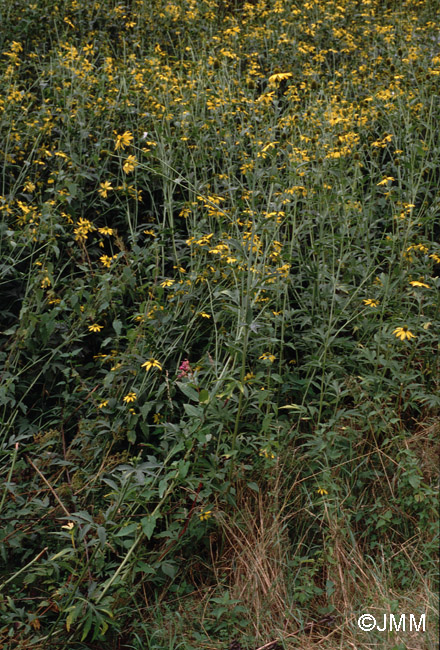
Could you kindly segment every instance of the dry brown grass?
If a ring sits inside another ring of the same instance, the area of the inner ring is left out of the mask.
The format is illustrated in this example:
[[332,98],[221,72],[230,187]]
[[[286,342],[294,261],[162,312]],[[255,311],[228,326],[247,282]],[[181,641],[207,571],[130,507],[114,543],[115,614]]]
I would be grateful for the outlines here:
[[[327,599],[325,594],[317,605],[333,605],[332,622],[314,623],[306,618],[302,622],[307,632],[302,632],[298,615],[298,604],[292,603],[288,559],[300,550],[303,540],[294,545],[288,536],[288,524],[304,528],[305,516],[312,516],[301,503],[298,478],[290,483],[288,490],[283,482],[283,469],[280,464],[274,468],[265,492],[256,493],[248,488],[237,486],[236,502],[238,510],[232,515],[217,510],[216,517],[225,541],[221,554],[212,552],[212,563],[219,582],[226,576],[232,598],[238,598],[248,610],[246,616],[255,638],[254,649],[279,639],[286,649],[361,650],[385,649],[412,650],[435,650],[437,637],[435,626],[437,608],[432,585],[429,579],[420,574],[420,552],[416,538],[396,550],[418,578],[418,587],[403,594],[392,586],[393,580],[382,557],[370,558],[365,556],[353,537],[347,534],[347,524],[326,514],[326,527],[324,532],[324,546],[331,560],[324,565],[320,578],[324,589],[326,580],[331,580],[335,590]],[[357,627],[358,616],[362,613],[373,613],[380,626],[384,615],[395,614],[398,621],[401,614],[419,613],[426,612],[426,632],[364,632]],[[280,503],[280,494],[286,495]]]

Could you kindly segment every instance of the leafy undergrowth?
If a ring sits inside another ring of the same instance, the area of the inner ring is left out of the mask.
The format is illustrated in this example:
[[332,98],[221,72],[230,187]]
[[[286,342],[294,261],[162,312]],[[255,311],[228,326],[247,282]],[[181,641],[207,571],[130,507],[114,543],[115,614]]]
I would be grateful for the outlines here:
[[[66,649],[225,648],[233,639],[252,649],[276,640],[285,648],[431,650],[436,638],[439,371],[440,145],[438,140],[440,51],[434,1],[319,2],[194,0],[79,3],[75,0],[16,0],[0,8],[1,137],[0,340],[0,519],[0,649]],[[364,612],[377,618],[407,615],[407,628],[362,631],[357,621]],[[426,617],[426,631],[409,627],[409,615]]]

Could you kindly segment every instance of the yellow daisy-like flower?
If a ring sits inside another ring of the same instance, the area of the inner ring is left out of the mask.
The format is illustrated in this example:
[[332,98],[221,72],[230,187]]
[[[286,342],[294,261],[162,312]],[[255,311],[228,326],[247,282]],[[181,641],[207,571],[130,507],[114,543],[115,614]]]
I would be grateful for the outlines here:
[[133,136],[128,130],[121,135],[116,136],[115,145],[115,150],[124,149],[130,145],[133,139]]
[[284,72],[279,73],[276,73],[270,76],[268,80],[269,84],[273,84],[287,79],[293,77],[292,73],[288,72]]
[[99,332],[102,328],[103,330],[103,326],[95,323],[89,326],[88,329],[91,332]]
[[208,318],[208,319],[212,317],[208,314],[204,312],[200,312],[198,315],[204,318]]
[[112,258],[106,255],[102,255],[99,259],[102,264],[106,267],[108,268],[111,266]]
[[98,228],[98,232],[101,234],[106,235],[112,235],[114,234],[114,230],[112,228],[106,227],[101,227],[103,228]]
[[208,510],[199,515],[199,517],[201,521],[206,520],[210,518],[212,514],[212,511],[210,510]]
[[108,400],[104,400],[106,401],[101,402],[98,407],[99,409],[103,408],[108,405]]
[[418,281],[411,281],[410,284],[415,287],[421,287],[430,288],[430,286],[422,282]]
[[155,413],[153,416],[153,422],[157,424],[158,423],[161,421],[162,417],[163,416],[159,413]]
[[415,338],[416,336],[410,331],[406,325],[402,327],[397,327],[393,332],[398,339],[399,337],[402,341],[406,339],[410,340],[411,338]]
[[387,183],[395,180],[394,177],[386,177],[382,179],[377,185],[378,186],[386,185]]
[[80,218],[77,224],[77,226],[74,230],[75,238],[76,241],[85,241],[87,238],[89,232],[91,232],[96,229],[94,226],[88,219]]
[[124,403],[128,403],[136,401],[137,397],[137,396],[135,392],[129,392],[123,399]]
[[261,360],[269,360],[272,364],[275,360],[277,358],[273,355],[269,353],[264,353],[258,358]]
[[73,522],[69,522],[68,524],[61,526],[62,529],[66,529],[70,531],[71,530],[74,528],[75,524]]
[[154,359],[151,359],[143,363],[141,367],[145,367],[147,371],[154,367],[156,367],[160,370],[162,370],[162,366],[159,361],[158,361]]
[[129,155],[123,165],[123,171],[127,174],[133,171],[138,164],[136,157],[132,155]]
[[363,302],[365,305],[373,307],[377,307],[379,305],[379,301],[371,299],[364,299]]
[[107,196],[108,191],[113,190],[113,188],[110,182],[108,181],[103,182],[105,183],[100,183],[100,189],[98,190],[98,194],[99,194],[104,198],[108,197]]
[[164,281],[159,285],[164,288],[172,285],[174,281],[169,279]]
[[321,487],[320,487],[315,491],[318,491],[316,492],[322,496],[325,495],[328,495],[328,491]]

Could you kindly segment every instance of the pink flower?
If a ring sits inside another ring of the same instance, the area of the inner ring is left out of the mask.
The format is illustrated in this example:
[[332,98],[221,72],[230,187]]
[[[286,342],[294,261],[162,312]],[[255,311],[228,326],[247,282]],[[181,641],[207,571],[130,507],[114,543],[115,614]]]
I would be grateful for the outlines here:
[[179,379],[183,377],[187,376],[188,373],[191,372],[191,368],[188,360],[186,358],[181,364],[179,367],[180,372],[178,376]]

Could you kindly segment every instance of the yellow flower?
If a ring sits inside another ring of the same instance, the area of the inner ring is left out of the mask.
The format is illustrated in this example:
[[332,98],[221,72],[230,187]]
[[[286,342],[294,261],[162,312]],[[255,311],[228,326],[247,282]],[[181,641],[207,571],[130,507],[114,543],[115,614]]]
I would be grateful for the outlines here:
[[60,528],[69,530],[69,531],[73,529],[75,525],[73,522],[69,522],[68,524],[62,526],[62,527]]
[[211,517],[212,511],[210,510],[208,510],[199,515],[199,517],[201,521],[209,519]]
[[128,130],[121,135],[116,136],[115,146],[115,150],[124,149],[132,143],[130,142],[134,139],[132,135]]
[[112,260],[112,258],[106,255],[103,255],[99,258],[101,263],[108,268],[110,267]]
[[415,287],[421,287],[430,288],[430,286],[424,283],[417,281],[411,281],[410,284]]
[[268,360],[272,363],[274,362],[276,358],[274,355],[268,353],[264,353],[258,358],[261,360]]
[[212,317],[208,314],[204,312],[200,312],[198,315],[204,318],[208,318],[208,319]]
[[155,413],[153,416],[153,422],[155,423],[159,423],[162,418],[162,415],[159,413]]
[[393,332],[397,338],[399,338],[402,340],[414,338],[417,337],[410,331],[406,325],[402,327],[397,327]]
[[96,229],[88,219],[80,218],[77,224],[77,228],[74,229],[75,238],[77,242],[78,241],[86,240],[89,232],[91,232]]
[[91,332],[99,332],[102,328],[103,330],[103,326],[95,323],[89,326],[88,329]]
[[128,403],[136,401],[137,397],[137,396],[135,392],[129,392],[123,399],[124,403]]
[[129,155],[123,165],[123,171],[127,174],[133,171],[138,164],[136,157],[132,155]]
[[147,371],[153,367],[156,367],[160,369],[161,370],[162,369],[162,365],[156,360],[155,359],[151,359],[143,363],[141,367],[145,367]]
[[373,307],[377,307],[379,305],[379,301],[371,299],[364,299],[363,302],[365,305]]
[[315,491],[318,491],[316,492],[322,496],[325,495],[328,495],[328,491],[321,487],[320,487]]
[[165,288],[166,287],[171,286],[173,284],[173,280],[168,279],[168,280],[163,281],[160,285],[160,286]]
[[108,400],[104,400],[106,401],[101,402],[98,407],[99,409],[103,408],[108,405]]
[[394,177],[386,177],[382,179],[377,185],[378,186],[386,185],[387,183],[395,180]]
[[114,232],[112,228],[106,227],[101,227],[103,228],[98,228],[98,232],[101,234],[106,235],[112,235]]
[[277,82],[282,81],[289,78],[293,76],[292,73],[287,72],[283,73],[276,73],[270,76],[268,81],[271,85]]
[[110,182],[108,181],[103,182],[105,183],[100,183],[100,188],[102,188],[98,190],[98,194],[99,194],[106,199],[108,191],[112,190],[113,188]]
[[46,276],[42,279],[41,284],[41,288],[46,288],[51,285],[50,277]]

